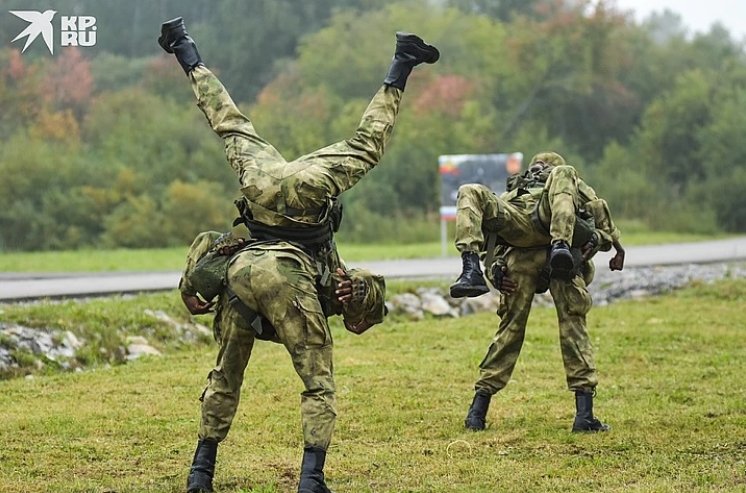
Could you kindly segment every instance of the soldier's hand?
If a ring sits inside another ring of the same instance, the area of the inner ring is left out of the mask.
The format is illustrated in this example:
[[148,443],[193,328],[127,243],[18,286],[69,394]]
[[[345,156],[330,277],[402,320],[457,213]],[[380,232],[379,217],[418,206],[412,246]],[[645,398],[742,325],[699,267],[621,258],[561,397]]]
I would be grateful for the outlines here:
[[[340,276],[341,280],[337,285],[335,292],[338,301],[344,305],[348,304],[352,298],[353,294],[353,287],[352,282],[349,278],[346,272],[342,268],[337,268],[336,272]],[[346,321],[345,323],[346,327],[347,325]]]
[[212,307],[214,306],[214,302],[208,302],[204,301],[196,295],[191,295],[183,293],[182,292],[181,297],[183,302],[187,309],[192,315],[205,314],[210,312]]
[[365,320],[362,321],[357,324],[352,324],[346,320],[344,320],[344,324],[346,329],[351,332],[359,335],[363,333],[369,329],[373,324]]
[[610,259],[609,263],[609,267],[611,271],[622,271],[624,266],[625,252],[623,249],[619,249],[614,256]]
[[581,252],[583,261],[587,261],[594,255],[598,252],[599,240],[598,234],[594,232],[591,237],[589,241],[584,244],[581,248]]
[[495,282],[496,289],[501,292],[507,294],[513,293],[517,289],[517,285],[508,275],[507,268],[505,265],[495,264],[493,267],[493,278]]
[[246,240],[242,238],[236,238],[235,243],[219,247],[218,251],[220,255],[224,256],[228,256],[232,255],[244,246],[246,242]]

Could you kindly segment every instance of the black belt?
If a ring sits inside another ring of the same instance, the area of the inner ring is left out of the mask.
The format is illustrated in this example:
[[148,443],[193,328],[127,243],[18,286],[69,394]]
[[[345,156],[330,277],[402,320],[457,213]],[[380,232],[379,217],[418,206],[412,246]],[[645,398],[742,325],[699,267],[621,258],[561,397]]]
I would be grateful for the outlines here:
[[244,221],[250,232],[252,237],[261,240],[278,240],[298,243],[304,246],[311,247],[318,247],[331,243],[333,236],[333,232],[329,223],[323,223],[319,225],[307,227],[293,227],[271,226],[252,220],[244,218]]

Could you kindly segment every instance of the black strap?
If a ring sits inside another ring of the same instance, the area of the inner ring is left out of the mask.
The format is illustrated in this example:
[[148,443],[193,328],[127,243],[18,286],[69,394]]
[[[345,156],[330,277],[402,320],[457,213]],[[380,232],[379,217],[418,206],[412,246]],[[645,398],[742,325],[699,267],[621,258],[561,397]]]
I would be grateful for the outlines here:
[[255,332],[259,336],[261,336],[263,332],[262,321],[262,315],[248,306],[242,301],[238,297],[235,292],[226,286],[225,290],[225,294],[228,298],[229,305],[240,314]]
[[279,240],[299,243],[305,246],[312,247],[322,246],[331,242],[333,235],[331,224],[327,222],[317,226],[303,227],[295,227],[270,226],[244,217],[244,222],[248,228],[252,237],[262,240]]

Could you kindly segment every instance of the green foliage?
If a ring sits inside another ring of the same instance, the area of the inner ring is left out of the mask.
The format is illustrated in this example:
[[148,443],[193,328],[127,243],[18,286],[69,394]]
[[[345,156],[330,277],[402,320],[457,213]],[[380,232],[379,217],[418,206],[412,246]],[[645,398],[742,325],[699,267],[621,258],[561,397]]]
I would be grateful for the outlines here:
[[[485,0],[324,0],[306,3],[287,0],[227,0],[215,3],[185,0],[119,2],[112,0],[60,0],[54,4],[59,16],[74,13],[97,16],[98,45],[87,50],[62,49],[52,58],[38,42],[21,56],[17,43],[0,53],[0,244],[1,250],[128,246],[137,247],[185,244],[195,231],[227,224],[233,215],[231,202],[239,193],[235,177],[225,164],[221,143],[205,124],[181,69],[155,44],[159,21],[183,15],[209,67],[213,68],[265,138],[291,159],[351,135],[370,96],[378,89],[391,57],[395,30],[414,31],[439,47],[443,56],[436,65],[416,69],[409,82],[394,137],[380,166],[344,198],[357,229],[342,234],[354,241],[430,241],[435,232],[438,195],[437,156],[443,154],[521,151],[528,157],[547,148],[562,153],[607,200],[616,217],[641,220],[657,229],[710,233],[719,230],[745,232],[746,141],[739,135],[746,124],[746,59],[744,48],[721,25],[689,38],[677,14],[665,11],[639,24],[608,2]],[[6,9],[47,9],[41,0],[8,0]],[[10,15],[0,17],[2,32],[21,32],[24,22]]]

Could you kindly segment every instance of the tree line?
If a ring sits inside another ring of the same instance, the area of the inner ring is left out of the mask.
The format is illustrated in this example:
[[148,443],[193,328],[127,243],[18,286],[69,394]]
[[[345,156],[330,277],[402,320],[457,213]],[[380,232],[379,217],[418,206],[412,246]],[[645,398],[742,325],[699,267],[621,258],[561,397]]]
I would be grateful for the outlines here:
[[[221,143],[210,131],[194,102],[189,83],[175,61],[159,51],[155,41],[161,20],[183,14],[208,66],[215,70],[261,134],[290,159],[351,135],[364,108],[385,75],[397,30],[415,31],[439,47],[443,55],[438,64],[415,72],[408,85],[395,135],[380,166],[344,197],[347,216],[340,235],[350,241],[417,241],[437,238],[438,154],[558,151],[610,202],[615,216],[642,221],[651,228],[695,232],[746,231],[746,140],[739,134],[746,126],[746,60],[743,46],[720,25],[692,36],[672,12],[655,15],[640,23],[611,3],[564,0],[399,0],[326,0],[300,3],[288,0],[159,1],[59,0],[56,11],[97,16],[99,45],[83,51],[65,47],[52,58],[38,42],[22,55],[14,44],[0,54],[0,249],[54,249],[105,246],[144,247],[184,244],[204,228],[227,229],[233,216],[232,201],[240,192],[223,156]],[[2,32],[21,32],[24,22],[0,16]]]

